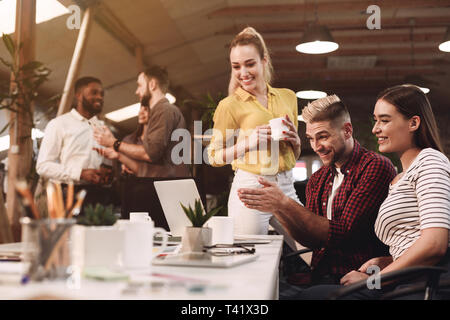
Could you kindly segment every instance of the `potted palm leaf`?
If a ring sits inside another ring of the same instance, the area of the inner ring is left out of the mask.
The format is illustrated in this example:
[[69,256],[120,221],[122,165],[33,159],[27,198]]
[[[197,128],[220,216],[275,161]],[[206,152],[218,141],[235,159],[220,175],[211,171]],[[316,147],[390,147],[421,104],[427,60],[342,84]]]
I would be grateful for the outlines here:
[[202,252],[205,245],[206,246],[210,246],[212,241],[212,229],[208,227],[204,227],[204,224],[213,216],[220,211],[222,207],[217,207],[206,213],[205,213],[200,199],[196,199],[193,209],[190,205],[187,207],[180,203],[181,206],[186,215],[193,225],[186,228],[182,239],[181,252]]

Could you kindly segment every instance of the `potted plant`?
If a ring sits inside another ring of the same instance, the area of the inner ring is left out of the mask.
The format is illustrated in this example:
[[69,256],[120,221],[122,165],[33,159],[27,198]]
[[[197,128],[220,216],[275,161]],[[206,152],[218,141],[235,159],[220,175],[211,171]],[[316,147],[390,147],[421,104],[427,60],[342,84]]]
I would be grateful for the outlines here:
[[112,205],[105,207],[101,204],[97,203],[95,207],[90,204],[86,206],[85,211],[83,216],[79,216],[77,220],[77,225],[92,226],[113,226],[117,220],[117,217],[113,213],[113,207]]
[[186,227],[183,237],[182,236],[181,252],[202,252],[204,247],[211,245],[212,239],[212,232],[211,228],[207,227],[203,227],[206,222],[213,216],[221,210],[221,206],[213,209],[205,214],[200,199],[195,200],[195,201],[194,210],[189,204],[188,208],[180,203],[181,206],[186,215],[191,222],[193,226]]
[[184,101],[184,103],[190,103],[195,109],[199,111],[202,123],[203,132],[213,128],[213,120],[214,114],[218,105],[220,101],[226,97],[223,93],[219,92],[214,98],[209,92],[200,100],[193,100],[189,99]]
[[[206,163],[202,163],[202,164],[194,166],[193,172],[193,176],[197,177],[204,190],[208,190],[209,194],[215,199],[216,197],[217,205],[222,205],[222,211],[216,215],[227,215],[227,204],[230,185],[230,181],[234,174],[231,166],[214,167]],[[198,115],[195,119],[200,118],[202,130],[202,134],[198,135],[194,133],[194,144],[198,147],[201,143],[202,149],[202,155],[206,151],[202,148],[207,148],[211,140],[211,135],[214,124],[213,118],[220,101],[227,97],[223,92],[211,93],[207,92],[204,96],[197,100],[192,100],[190,99],[183,101],[190,104],[191,109],[197,110]],[[211,175],[215,177],[215,179],[210,179]],[[226,194],[226,198],[221,197]]]
[[[20,150],[20,155],[15,165],[10,164],[10,171],[15,173],[13,179],[26,177],[31,186],[32,193],[38,181],[38,176],[35,172],[35,156],[33,155],[31,130],[35,127],[34,104],[40,97],[39,91],[43,83],[48,81],[51,70],[45,66],[42,62],[36,61],[32,61],[22,65],[18,61],[18,57],[23,47],[23,43],[16,44],[10,35],[2,34],[1,39],[9,56],[9,60],[0,56],[0,64],[11,74],[11,78],[4,81],[0,81],[0,111],[5,110],[17,114],[10,121],[6,121],[0,128],[0,135],[11,127],[15,126],[16,134],[16,143],[21,145]],[[11,222],[7,221],[5,213],[7,207],[9,213],[15,216],[20,215],[19,204],[14,197],[8,196],[5,204],[0,203],[0,222],[3,232],[0,233],[0,241],[5,242],[12,242],[20,236],[20,224],[17,225],[18,219],[13,218]],[[46,101],[42,101],[45,109],[52,110],[49,104],[54,104],[59,96],[55,96]],[[16,168],[14,167],[19,163],[21,164]]]
[[194,119],[196,122],[201,121],[201,130],[200,134],[196,131],[194,135],[194,139],[198,141],[205,147],[209,145],[211,138],[210,128],[212,130],[214,123],[213,118],[217,107],[220,101],[226,97],[220,91],[215,97],[209,93],[208,93],[203,97],[199,100],[187,99],[183,101],[183,105],[188,105],[190,110],[194,109]]
[[123,245],[123,231],[116,226],[117,217],[114,215],[112,206],[105,207],[99,203],[94,206],[88,205],[84,210],[84,215],[77,217],[77,225],[74,226],[73,235],[73,260],[75,266],[82,267],[119,267],[121,264]]

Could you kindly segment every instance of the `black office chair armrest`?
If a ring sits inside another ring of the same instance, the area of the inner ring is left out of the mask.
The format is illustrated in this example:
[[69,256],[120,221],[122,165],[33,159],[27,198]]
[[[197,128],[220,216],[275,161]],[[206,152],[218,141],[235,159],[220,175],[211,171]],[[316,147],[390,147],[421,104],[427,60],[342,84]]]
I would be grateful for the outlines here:
[[[432,299],[434,293],[438,285],[440,274],[448,272],[447,268],[431,266],[417,266],[415,267],[411,267],[387,273],[380,276],[380,283],[382,284],[391,281],[399,282],[401,283],[424,275],[428,275],[426,283],[421,287],[425,290],[424,299],[427,300]],[[367,288],[367,280],[363,280],[339,289],[329,298],[332,300],[342,298],[352,293],[360,291],[362,289]]]
[[[303,249],[291,252],[283,253],[280,260],[280,276],[284,277],[287,279],[293,275],[296,274],[310,273],[311,271],[309,264],[299,255],[312,251],[310,248]],[[285,280],[288,281],[290,280]]]
[[312,249],[306,248],[304,249],[299,250],[292,252],[291,252],[282,256],[281,259],[282,260],[286,259],[290,257],[306,253],[313,251]]
[[[426,284],[424,283],[420,283],[416,285],[413,285],[390,292],[382,296],[382,300],[388,300],[393,299],[399,297],[403,297],[408,295],[415,294],[420,292],[424,292],[426,289]],[[446,289],[450,288],[450,279],[446,279],[442,280],[441,278],[437,287],[437,291],[441,292]],[[445,300],[449,300],[450,298],[450,292],[447,291],[443,299]]]

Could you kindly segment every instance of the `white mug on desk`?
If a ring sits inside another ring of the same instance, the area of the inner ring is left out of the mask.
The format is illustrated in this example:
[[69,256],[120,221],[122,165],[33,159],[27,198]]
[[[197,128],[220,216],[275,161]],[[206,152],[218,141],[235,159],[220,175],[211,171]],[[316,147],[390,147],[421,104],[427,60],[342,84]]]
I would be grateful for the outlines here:
[[129,220],[132,222],[147,222],[152,221],[151,217],[150,217],[148,212],[130,212],[129,216]]
[[[120,229],[124,230],[123,257],[123,267],[132,269],[139,268],[150,268],[152,260],[155,256],[163,251],[167,246],[168,234],[163,228],[155,228],[152,220],[142,222],[140,221],[133,221],[121,220],[119,226]],[[162,235],[162,244],[158,252],[154,253],[153,250],[153,236],[158,233]]]
[[224,216],[217,216],[215,217],[211,217],[208,221],[206,225],[212,229],[212,245],[219,244],[227,244],[232,245],[234,242],[234,232],[233,225],[234,225],[232,217]]

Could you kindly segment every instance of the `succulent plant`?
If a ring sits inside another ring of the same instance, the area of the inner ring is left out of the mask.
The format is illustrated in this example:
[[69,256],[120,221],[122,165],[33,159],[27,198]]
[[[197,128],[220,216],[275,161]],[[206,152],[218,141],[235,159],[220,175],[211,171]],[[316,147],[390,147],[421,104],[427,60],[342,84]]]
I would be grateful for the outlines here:
[[118,218],[113,214],[113,207],[112,205],[105,207],[101,204],[97,203],[95,207],[90,204],[86,206],[84,210],[84,214],[77,219],[77,224],[88,226],[110,226],[114,225]]
[[221,210],[222,206],[215,208],[208,212],[209,213],[204,214],[204,212],[200,199],[196,199],[195,202],[194,209],[193,209],[190,204],[188,208],[186,208],[180,201],[180,204],[189,220],[190,220],[194,228],[195,227],[201,227],[213,216]]

